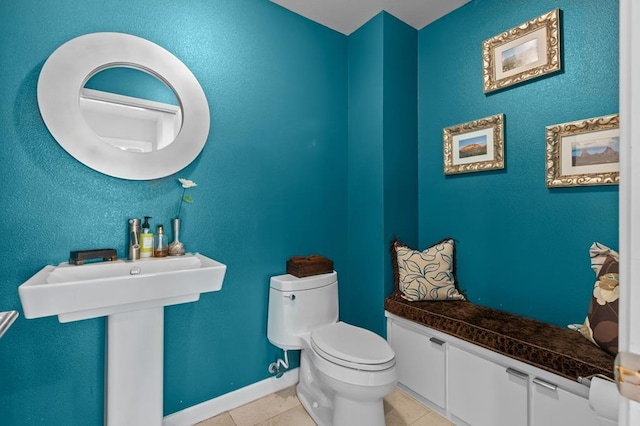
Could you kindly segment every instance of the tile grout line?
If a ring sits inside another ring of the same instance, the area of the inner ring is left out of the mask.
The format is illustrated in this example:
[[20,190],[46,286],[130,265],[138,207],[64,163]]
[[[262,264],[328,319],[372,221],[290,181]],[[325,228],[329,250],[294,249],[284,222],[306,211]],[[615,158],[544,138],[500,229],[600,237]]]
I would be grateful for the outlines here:
[[[238,423],[232,414],[233,410],[229,410],[219,415],[226,414],[231,421],[232,426],[239,426],[243,425],[248,426],[263,426],[269,424],[287,425],[288,423],[278,421],[277,417],[282,417],[288,413],[303,407],[296,395],[295,398],[297,403],[285,410],[271,416],[267,418],[251,424],[244,422]],[[444,417],[438,413],[430,409],[419,402],[409,394],[400,389],[397,388],[393,391],[397,391],[400,398],[398,399],[407,401],[420,407],[423,411],[420,416],[409,423],[402,423],[406,426],[411,426],[416,425],[421,421],[425,421],[425,416],[435,416],[434,420],[439,424],[441,423],[435,418],[439,418],[447,421],[447,426],[454,425]],[[400,413],[399,401],[397,400],[391,407]],[[260,399],[264,399],[275,394],[272,394]],[[249,405],[255,403],[257,400],[245,405]],[[311,420],[313,419],[306,413]],[[387,413],[385,410],[385,418]]]
[[297,405],[286,410],[277,414],[258,423],[252,426],[258,426],[263,425],[268,422],[276,418],[277,417],[284,415],[286,413],[296,409],[300,406],[301,406],[301,404],[297,404]]
[[425,418],[425,417],[430,415],[431,411],[428,411],[423,414],[423,415],[416,419],[407,426],[411,426],[417,424],[421,419]]

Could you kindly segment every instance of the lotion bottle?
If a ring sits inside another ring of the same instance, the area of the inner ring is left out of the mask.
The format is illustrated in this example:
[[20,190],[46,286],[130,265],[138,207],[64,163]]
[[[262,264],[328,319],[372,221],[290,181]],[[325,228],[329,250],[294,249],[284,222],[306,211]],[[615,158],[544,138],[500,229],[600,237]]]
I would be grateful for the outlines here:
[[154,257],[166,257],[168,254],[168,239],[164,232],[163,225],[157,225],[157,233],[154,238]]
[[149,219],[152,218],[148,216],[144,216],[144,222],[142,226],[142,232],[140,235],[140,258],[149,258],[153,256],[154,246],[154,236],[150,229]]

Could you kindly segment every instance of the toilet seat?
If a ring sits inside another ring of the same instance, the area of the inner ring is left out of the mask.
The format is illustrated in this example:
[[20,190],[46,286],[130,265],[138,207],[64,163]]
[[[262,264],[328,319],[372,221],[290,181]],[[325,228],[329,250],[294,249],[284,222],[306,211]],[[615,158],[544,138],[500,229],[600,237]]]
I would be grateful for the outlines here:
[[381,337],[371,331],[350,325],[343,322],[338,322],[312,331],[310,338],[311,347],[317,355],[332,363],[345,367],[357,370],[372,371],[377,371],[389,369],[395,365],[395,353],[388,343]]

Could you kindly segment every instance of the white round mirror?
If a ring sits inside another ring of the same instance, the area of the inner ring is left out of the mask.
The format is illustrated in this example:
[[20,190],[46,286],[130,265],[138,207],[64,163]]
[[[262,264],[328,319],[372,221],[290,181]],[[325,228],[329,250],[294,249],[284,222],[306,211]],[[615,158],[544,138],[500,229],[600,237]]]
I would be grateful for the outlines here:
[[[44,64],[38,80],[38,104],[43,119],[51,134],[66,151],[82,163],[102,173],[119,178],[137,180],[155,179],[173,174],[187,166],[198,156],[207,140],[210,121],[208,104],[202,88],[190,70],[170,52],[145,39],[123,33],[94,33],[72,39],[55,50]],[[173,102],[165,95],[139,95],[141,86],[166,86],[175,98]],[[154,83],[138,83],[151,76]]]

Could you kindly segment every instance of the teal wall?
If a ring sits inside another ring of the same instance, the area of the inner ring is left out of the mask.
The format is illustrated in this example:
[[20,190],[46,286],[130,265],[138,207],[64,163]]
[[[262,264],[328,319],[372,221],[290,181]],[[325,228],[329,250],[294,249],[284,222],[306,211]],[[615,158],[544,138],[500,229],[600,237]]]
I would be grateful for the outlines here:
[[417,31],[387,13],[381,13],[349,36],[349,80],[348,215],[349,302],[348,315],[342,319],[385,335],[384,298],[392,291],[393,285],[388,246],[393,234],[409,242],[417,242]]
[[[168,223],[181,193],[176,177],[192,178],[199,186],[189,191],[196,203],[184,207],[182,238],[190,251],[198,251],[229,265],[222,292],[203,295],[199,302],[166,308],[165,415],[267,378],[267,366],[281,353],[266,341],[267,278],[283,272],[285,259],[294,254],[321,253],[333,259],[340,276],[341,318],[384,334],[383,299],[392,289],[387,247],[393,234],[409,244],[426,246],[448,235],[458,239],[460,284],[472,301],[563,325],[584,319],[593,281],[587,250],[594,239],[617,248],[617,186],[547,190],[544,184],[544,126],[617,112],[617,2],[476,0],[417,32],[384,12],[347,38],[264,0],[191,0],[185,3],[157,0],[73,1],[69,0],[0,2],[1,127],[0,175],[6,183],[0,198],[3,207],[0,294],[0,310],[21,309],[16,288],[45,265],[66,261],[70,250],[113,246],[126,257],[127,219],[151,214],[154,223]],[[76,36],[97,31],[121,31],[144,37],[168,49],[185,62],[202,84],[210,104],[212,125],[208,142],[198,160],[176,175],[148,182],[125,181],[101,175],[74,160],[51,138],[39,115],[35,96],[38,74],[48,55],[59,45]],[[0,342],[0,418],[3,424],[101,424],[103,415],[104,319],[59,324],[56,317],[30,320],[20,317]],[[480,51],[481,41],[555,7],[562,8],[564,72],[487,96],[482,91]],[[506,117],[506,170],[445,177],[442,171],[442,127],[502,112]]]
[[349,287],[349,300],[358,300],[342,318],[349,323],[361,325],[367,322],[374,325],[379,332],[381,319],[377,314],[380,307],[373,304],[381,298],[378,293],[379,285],[383,279],[383,250],[382,252],[384,202],[382,185],[383,179],[383,147],[384,143],[383,128],[383,42],[384,38],[383,25],[385,15],[380,14],[349,36],[349,54],[348,163],[348,244],[349,280],[360,281],[359,285]]
[[395,237],[410,245],[418,244],[418,145],[418,82],[417,31],[399,21],[390,15],[386,15],[384,47],[384,126],[383,133],[385,142],[383,148],[384,170],[383,186],[384,202],[384,239],[382,248],[384,253],[384,275],[383,298],[393,291],[393,275],[389,250],[390,241]]
[[[0,92],[1,162],[0,175],[5,183],[0,195],[2,208],[0,262],[0,310],[21,309],[16,288],[45,265],[67,261],[70,250],[115,247],[121,257],[126,257],[128,218],[149,215],[167,227],[182,192],[176,177],[192,178],[199,186],[189,191],[195,202],[183,208],[184,227],[180,236],[189,251],[198,251],[229,266],[222,291],[203,295],[198,302],[165,309],[165,415],[270,377],[266,367],[282,353],[266,341],[266,323],[269,276],[285,272],[285,261],[290,255],[320,253],[333,259],[343,287],[347,287],[346,239],[347,77],[347,38],[264,0],[191,0],[186,2],[138,0],[88,1],[63,0],[0,2],[0,60],[2,64]],[[44,61],[55,48],[73,37],[96,31],[120,31],[144,37],[171,51],[191,69],[202,85],[212,110],[209,140],[197,161],[176,175],[152,181],[127,181],[105,176],[77,162],[52,139],[40,117],[36,101],[36,82]],[[0,342],[0,423],[10,425],[99,425],[103,418],[105,319],[60,324],[55,317],[27,320],[21,315]]]
[[[618,186],[548,189],[545,185],[545,126],[618,112],[618,2],[593,0],[577,1],[549,1],[475,0],[423,29],[419,34],[419,225],[421,246],[427,246],[449,235],[457,239],[458,281],[471,301],[564,326],[569,323],[582,322],[586,314],[594,279],[590,266],[588,251],[592,242],[599,241],[613,248],[618,248]],[[488,95],[483,94],[481,51],[484,40],[555,8],[561,8],[563,72]],[[442,128],[498,113],[505,113],[505,170],[444,177],[443,173]]]

